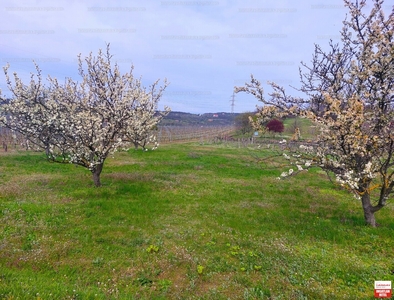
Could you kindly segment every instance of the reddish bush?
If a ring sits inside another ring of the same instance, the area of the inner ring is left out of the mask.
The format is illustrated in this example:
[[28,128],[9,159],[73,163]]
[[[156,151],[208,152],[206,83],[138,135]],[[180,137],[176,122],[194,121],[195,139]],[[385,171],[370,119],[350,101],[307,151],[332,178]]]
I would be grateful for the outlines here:
[[284,130],[284,125],[282,121],[276,119],[272,119],[272,120],[268,122],[266,126],[268,130],[269,131],[277,133],[282,133]]

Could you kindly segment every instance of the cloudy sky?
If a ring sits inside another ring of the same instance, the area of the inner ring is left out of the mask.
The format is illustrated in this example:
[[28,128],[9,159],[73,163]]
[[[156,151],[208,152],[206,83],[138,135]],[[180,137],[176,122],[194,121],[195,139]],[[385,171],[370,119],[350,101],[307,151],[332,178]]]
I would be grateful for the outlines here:
[[[251,95],[237,94],[232,102],[233,86],[243,84],[250,79],[250,73],[263,82],[270,80],[285,86],[299,86],[298,68],[301,61],[310,62],[315,43],[326,46],[330,38],[336,41],[340,40],[339,32],[347,12],[341,0],[275,0],[156,0],[134,1],[74,0],[40,1],[2,0],[0,6],[0,61],[2,66],[9,63],[12,72],[17,72],[21,78],[28,80],[30,72],[34,71],[33,59],[39,64],[44,75],[48,74],[61,80],[67,77],[79,80],[77,69],[77,55],[87,56],[91,52],[95,53],[110,43],[113,60],[118,62],[122,71],[127,72],[134,64],[134,74],[147,86],[157,80],[166,78],[170,83],[160,103],[160,108],[166,105],[177,111],[196,113],[215,112],[240,112],[253,111],[258,103]],[[0,87],[4,95],[9,95],[3,72],[0,76]]]

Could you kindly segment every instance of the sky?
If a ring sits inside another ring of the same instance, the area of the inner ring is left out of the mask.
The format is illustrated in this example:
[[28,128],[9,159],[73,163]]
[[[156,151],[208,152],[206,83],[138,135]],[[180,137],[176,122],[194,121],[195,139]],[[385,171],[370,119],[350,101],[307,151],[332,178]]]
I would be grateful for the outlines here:
[[[109,43],[113,61],[118,63],[122,72],[128,72],[133,64],[133,75],[142,78],[143,85],[148,86],[159,79],[162,83],[166,78],[169,83],[159,103],[159,109],[169,106],[172,110],[192,113],[231,112],[239,113],[254,111],[259,103],[253,96],[243,93],[233,94],[234,86],[241,86],[250,81],[250,74],[264,83],[265,95],[269,92],[268,80],[273,81],[287,88],[289,94],[300,95],[295,88],[299,87],[299,68],[301,61],[310,62],[316,44],[326,47],[330,39],[340,42],[340,31],[347,12],[342,0],[195,0],[149,0],[141,1],[59,0],[54,1],[36,0],[2,0],[0,4],[0,63],[2,67],[9,63],[11,73],[15,72],[27,83],[30,79],[30,73],[35,71],[33,60],[39,65],[44,76],[50,75],[60,81],[70,77],[79,82],[77,55],[85,57],[91,52],[95,55]],[[0,72],[0,85],[3,95],[10,96],[3,72]],[[388,12],[392,8],[386,4]]]

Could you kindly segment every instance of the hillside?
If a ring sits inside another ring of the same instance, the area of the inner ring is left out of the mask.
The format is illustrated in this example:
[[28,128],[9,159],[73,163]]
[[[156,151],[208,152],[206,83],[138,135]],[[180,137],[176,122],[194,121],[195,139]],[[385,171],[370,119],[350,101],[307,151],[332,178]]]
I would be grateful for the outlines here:
[[205,126],[230,125],[234,124],[234,119],[239,114],[235,113],[230,113],[222,112],[214,113],[194,114],[182,112],[170,112],[168,116],[167,116],[162,120],[161,125],[166,126]]

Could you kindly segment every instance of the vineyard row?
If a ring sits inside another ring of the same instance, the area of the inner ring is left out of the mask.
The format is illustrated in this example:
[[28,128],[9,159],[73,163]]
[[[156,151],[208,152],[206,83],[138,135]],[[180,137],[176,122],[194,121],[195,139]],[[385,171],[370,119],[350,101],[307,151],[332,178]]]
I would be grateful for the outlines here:
[[233,133],[235,129],[234,126],[177,126],[162,126],[158,128],[157,137],[158,143],[168,143],[176,141],[186,141],[201,140],[210,141],[218,137],[223,138]]

